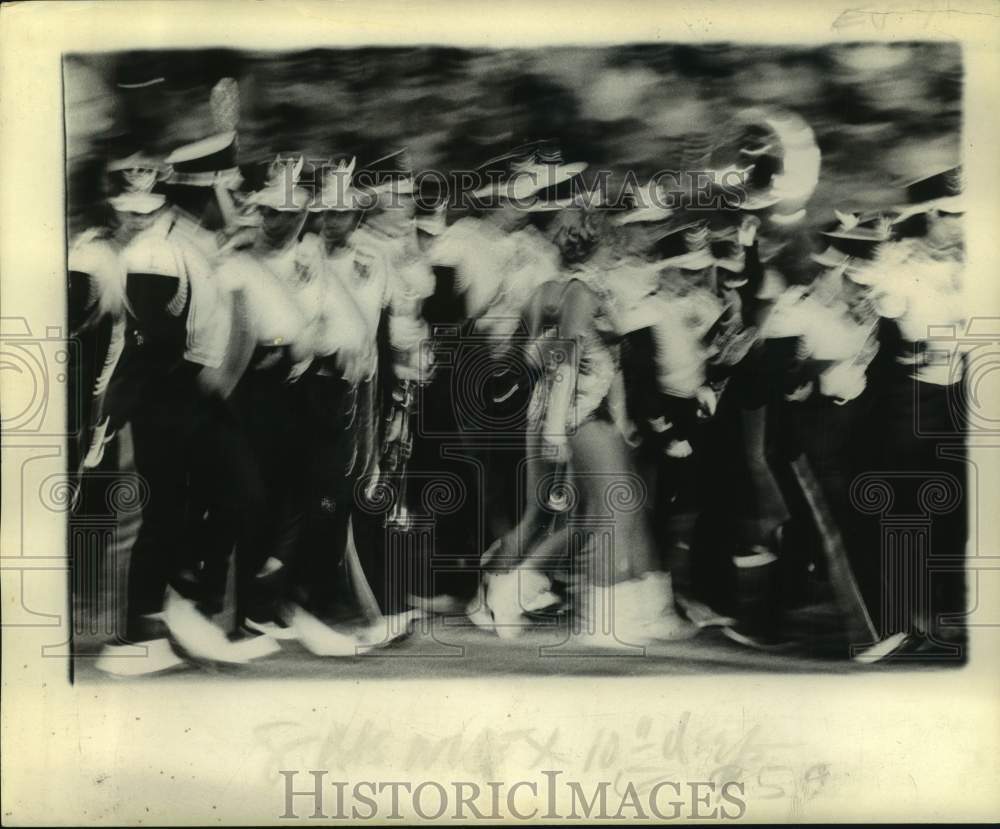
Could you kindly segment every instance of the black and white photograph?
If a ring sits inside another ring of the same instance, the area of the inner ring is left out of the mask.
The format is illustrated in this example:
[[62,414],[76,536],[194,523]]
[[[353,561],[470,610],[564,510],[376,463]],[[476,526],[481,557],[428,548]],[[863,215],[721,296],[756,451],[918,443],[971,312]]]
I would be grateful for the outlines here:
[[[995,490],[1000,317],[979,297],[995,295],[996,166],[983,168],[984,65],[997,65],[997,11],[814,8],[815,34],[797,37],[791,3],[697,14],[639,2],[617,35],[613,9],[512,3],[475,22],[471,4],[323,4],[39,3],[63,22],[46,47],[36,132],[60,155],[0,153],[12,196],[3,200],[3,247],[4,639],[24,646],[4,662],[4,681],[58,695],[67,717],[41,726],[80,754],[74,781],[88,794],[57,813],[86,825],[330,822],[815,821],[882,802],[872,820],[960,815],[983,821],[998,804],[976,782],[997,770],[984,671],[995,681],[998,561],[989,492]],[[968,742],[966,789],[929,791],[931,769]],[[22,767],[18,780],[38,780],[63,763],[50,752]],[[60,190],[32,200],[30,158]],[[21,781],[10,825],[33,825],[43,809],[23,806]],[[5,739],[7,757],[32,733],[20,726]],[[26,679],[39,659],[49,672],[41,686]],[[45,313],[11,301],[14,286]]]
[[79,337],[80,386],[70,394],[80,438],[69,458],[78,476],[71,532],[76,670],[81,680],[233,665],[250,674],[594,673],[849,670],[860,664],[954,667],[965,663],[965,396],[968,311],[963,306],[962,53],[954,44],[913,42],[800,48],[664,44],[492,51],[426,47],[263,53],[220,49],[66,55],[63,68],[66,93],[69,329]]

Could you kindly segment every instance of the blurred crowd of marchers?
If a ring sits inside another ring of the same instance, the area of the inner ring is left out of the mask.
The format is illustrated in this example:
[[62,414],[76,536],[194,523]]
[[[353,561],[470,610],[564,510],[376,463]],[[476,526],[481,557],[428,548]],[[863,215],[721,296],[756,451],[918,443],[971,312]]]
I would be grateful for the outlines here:
[[[315,656],[351,656],[392,643],[423,613],[460,616],[500,637],[517,634],[545,617],[574,619],[588,644],[664,643],[713,627],[744,646],[846,652],[860,659],[964,659],[965,580],[954,564],[965,549],[964,379],[971,339],[934,333],[965,330],[960,50],[949,43],[801,48],[716,45],[475,51],[436,48],[335,50],[263,55],[222,50],[66,57],[70,331],[86,337],[78,383],[92,390],[74,469],[90,484],[95,469],[135,470],[150,491],[128,558],[127,637],[160,653],[143,670],[182,666],[186,659],[243,664],[296,640]],[[741,192],[664,211],[658,201],[622,205],[573,200],[564,190],[605,173],[612,198],[626,180],[642,187],[663,171],[737,173]],[[462,191],[492,203],[474,215],[429,210],[416,197],[422,173],[469,173],[483,166],[499,175]],[[925,540],[887,540],[866,481],[905,517],[940,510]],[[97,666],[112,673],[135,672],[112,642]],[[798,612],[830,607],[830,639]],[[929,551],[951,564],[931,581]]]
[[67,55],[64,62],[70,232],[92,224],[110,144],[125,133],[151,153],[163,153],[214,132],[210,93],[221,77],[238,81],[240,164],[268,158],[279,152],[297,152],[316,159],[347,152],[363,161],[407,146],[415,170],[465,171],[525,140],[554,139],[568,160],[589,162],[591,171],[611,170],[612,184],[630,172],[640,181],[660,170],[681,168],[693,142],[724,144],[733,128],[733,114],[751,106],[779,106],[803,117],[813,129],[822,155],[822,177],[810,203],[809,225],[829,223],[833,206],[863,209],[899,202],[898,182],[915,178],[942,159],[956,157],[961,123],[962,69],[960,46],[944,42],[821,46],[664,45],[516,50],[471,50],[436,47],[337,49],[263,53],[220,49]]

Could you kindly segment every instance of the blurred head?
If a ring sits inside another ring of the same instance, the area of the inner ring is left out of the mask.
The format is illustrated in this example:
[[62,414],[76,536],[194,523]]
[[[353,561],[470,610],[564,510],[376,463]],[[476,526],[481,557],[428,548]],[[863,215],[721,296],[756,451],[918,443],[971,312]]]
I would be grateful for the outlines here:
[[415,204],[413,195],[395,192],[384,192],[379,194],[377,204],[374,210],[369,213],[366,221],[383,232],[391,236],[399,236],[408,233],[413,227],[415,212]]
[[594,211],[586,208],[570,208],[560,212],[554,217],[550,230],[551,239],[558,248],[564,265],[571,265],[585,261],[591,257],[597,249],[601,238],[601,230],[599,218]]
[[116,241],[122,244],[127,244],[139,233],[151,227],[163,213],[164,207],[150,212],[135,212],[127,210],[112,209],[111,224],[113,231],[113,235]]
[[303,227],[307,216],[306,210],[279,210],[272,207],[262,205],[258,208],[261,219],[261,224],[258,234],[259,240],[268,247],[276,249],[285,247],[297,238]]
[[213,188],[207,187],[168,184],[163,187],[169,201],[184,210],[197,220],[208,230],[220,230],[223,225],[222,215],[218,205],[217,197]]
[[320,234],[328,250],[343,246],[348,240],[359,224],[363,215],[361,210],[327,210],[322,213],[320,229]]
[[519,206],[505,199],[500,199],[497,205],[487,211],[488,219],[507,232],[514,232],[527,226],[531,219],[531,213]]
[[947,213],[939,211],[933,211],[928,214],[926,238],[927,243],[932,247],[941,251],[960,248],[963,242],[962,215]]
[[606,226],[603,243],[613,245],[615,249],[623,255],[639,256],[645,258],[651,258],[654,244],[662,235],[662,223],[648,222],[638,222],[622,225],[618,225],[612,222]]

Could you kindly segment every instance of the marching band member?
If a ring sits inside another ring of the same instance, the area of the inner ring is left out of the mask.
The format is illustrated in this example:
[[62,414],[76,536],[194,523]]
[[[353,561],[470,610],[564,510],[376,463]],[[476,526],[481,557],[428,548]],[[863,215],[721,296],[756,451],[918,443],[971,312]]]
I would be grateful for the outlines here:
[[259,531],[252,542],[237,549],[237,625],[278,638],[290,636],[283,615],[281,586],[298,548],[303,516],[306,449],[303,425],[292,383],[306,368],[312,356],[305,315],[296,297],[298,241],[307,216],[308,192],[297,185],[303,159],[278,157],[270,166],[264,186],[248,196],[244,204],[255,211],[260,222],[251,246],[229,251],[214,275],[221,289],[228,292],[241,313],[238,319],[244,330],[242,341],[231,349],[230,357],[239,367],[232,402],[233,411],[248,440],[262,483],[267,511],[258,518]]
[[393,492],[392,504],[383,516],[358,510],[352,523],[352,532],[368,582],[374,587],[378,613],[387,613],[397,622],[412,617],[405,598],[412,586],[389,577],[390,563],[382,541],[387,528],[404,531],[411,527],[410,492],[408,468],[413,446],[412,421],[415,415],[417,387],[428,382],[431,356],[429,329],[422,313],[424,303],[435,291],[435,277],[418,238],[416,217],[418,194],[407,150],[400,149],[371,162],[355,176],[370,205],[349,243],[361,259],[375,262],[356,271],[346,283],[366,314],[372,355],[371,371],[359,390],[358,425],[359,432],[358,475],[368,497],[385,485]]
[[[558,150],[535,143],[521,147],[485,163],[479,169],[490,177],[493,183],[468,195],[481,209],[481,216],[465,216],[443,230],[429,247],[429,264],[453,275],[453,291],[461,308],[462,338],[452,376],[457,385],[451,388],[453,424],[469,455],[481,458],[481,470],[490,470],[477,483],[485,510],[487,538],[469,538],[478,560],[483,550],[517,525],[524,504],[520,502],[517,470],[523,458],[527,408],[530,400],[529,369],[515,344],[523,335],[521,317],[533,291],[559,274],[559,250],[532,224],[532,216],[555,213],[571,203],[561,191],[585,170],[586,165],[564,163]],[[465,608],[474,621],[490,620],[481,589]],[[457,600],[443,595],[442,606],[449,606]]]
[[319,656],[350,655],[381,640],[368,628],[341,634],[330,626],[344,610],[343,587],[350,587],[352,610],[360,603],[367,617],[377,616],[378,610],[362,602],[372,592],[354,552],[351,523],[356,484],[374,456],[373,435],[375,413],[364,400],[373,395],[378,356],[377,344],[378,324],[388,296],[389,278],[383,257],[353,242],[364,211],[372,205],[371,197],[351,184],[355,159],[346,158],[323,168],[319,189],[308,209],[319,216],[319,231],[304,235],[297,252],[299,306],[307,314],[313,365],[300,381],[300,400],[309,447],[305,532],[302,538],[302,558],[296,574],[296,591],[301,602],[293,622],[305,647]]
[[737,115],[745,130],[740,156],[747,164],[744,190],[734,204],[749,218],[741,225],[739,244],[744,252],[744,280],[725,279],[721,295],[738,307],[750,341],[743,355],[728,361],[733,382],[729,398],[739,411],[719,413],[732,418],[740,445],[746,481],[742,490],[738,553],[732,557],[736,578],[738,623],[724,627],[725,635],[751,647],[783,644],[782,619],[783,608],[777,600],[779,581],[779,562],[790,511],[771,464],[771,436],[783,400],[775,390],[780,385],[788,355],[759,338],[758,331],[771,311],[774,291],[766,282],[791,279],[773,260],[765,269],[756,235],[761,225],[767,235],[780,237],[785,248],[795,251],[804,237],[798,227],[806,215],[805,205],[819,182],[821,154],[811,128],[799,115],[778,109],[752,109]]
[[484,208],[482,218],[467,216],[450,225],[431,248],[431,264],[454,269],[456,293],[464,300],[465,333],[478,344],[466,358],[476,370],[464,373],[459,365],[454,372],[464,380],[468,374],[485,377],[485,389],[460,387],[453,392],[464,396],[461,409],[481,409],[480,398],[489,408],[477,423],[499,424],[497,430],[519,441],[513,448],[501,438],[483,448],[476,442],[483,436],[474,424],[468,438],[471,452],[485,453],[484,463],[491,473],[482,483],[489,541],[499,538],[516,525],[522,504],[518,503],[515,471],[520,458],[529,394],[525,365],[508,358],[529,296],[542,284],[557,277],[559,270],[558,249],[531,224],[532,215],[560,211],[571,202],[559,193],[587,168],[584,163],[564,163],[558,151],[530,144],[483,164],[482,171],[494,173],[494,183],[470,194]]
[[79,370],[71,370],[68,375],[71,383],[81,381],[79,390],[74,392],[74,399],[81,399],[83,389],[88,389],[87,404],[80,419],[87,425],[81,432],[81,441],[71,443],[70,469],[75,470],[95,469],[102,463],[106,447],[121,424],[112,422],[109,412],[114,412],[114,405],[106,406],[106,399],[111,379],[125,346],[126,324],[122,292],[124,280],[119,252],[104,229],[92,228],[79,235],[71,244],[68,257],[68,314],[70,336],[81,339]]
[[188,477],[200,483],[202,492],[211,494],[210,507],[226,518],[235,538],[257,507],[251,487],[243,487],[246,477],[228,429],[222,401],[214,385],[213,374],[223,363],[231,327],[230,309],[212,278],[209,263],[183,232],[175,232],[175,220],[162,194],[155,193],[156,170],[142,169],[140,174],[126,174],[123,189],[109,200],[116,219],[112,239],[121,257],[122,298],[127,320],[127,341],[116,384],[128,392],[115,397],[121,418],[129,421],[136,471],[148,482],[149,498],[142,510],[142,523],[130,556],[126,637],[132,643],[148,643],[150,658],[129,663],[115,645],[106,647],[97,667],[110,672],[155,670],[178,661],[163,635],[165,622],[173,640],[194,657],[242,663],[253,654],[232,647],[223,632],[198,613],[191,602],[180,595],[179,558],[190,544],[185,519],[189,496]]
[[[435,277],[418,240],[414,180],[406,150],[399,150],[371,163],[358,176],[372,199],[372,205],[352,241],[358,250],[381,259],[385,282],[380,296],[374,296],[372,287],[355,278],[349,283],[359,303],[366,309],[369,328],[377,335],[372,348],[377,356],[363,396],[362,421],[367,431],[361,474],[367,477],[375,468],[380,455],[395,467],[386,471],[405,482],[405,465],[408,452],[407,422],[411,413],[414,384],[426,382],[429,365],[429,329],[422,315],[423,304],[435,291]],[[389,521],[403,527],[407,526],[407,509],[404,486],[397,498]]]
[[[525,312],[528,335],[528,355],[533,355],[542,377],[533,390],[531,434],[557,463],[569,464],[563,485],[579,490],[581,515],[596,515],[610,508],[615,527],[615,545],[607,561],[592,539],[578,561],[571,561],[574,610],[586,629],[575,631],[575,641],[600,646],[638,645],[688,635],[694,630],[682,622],[674,611],[669,575],[660,568],[643,506],[624,439],[615,416],[615,381],[618,371],[616,333],[599,296],[589,285],[604,293],[602,264],[591,270],[589,261],[599,245],[600,228],[590,208],[576,208],[556,216],[553,236],[560,251],[563,269],[560,277],[537,287]],[[523,524],[502,538],[493,554],[497,562],[513,552],[520,560],[511,571],[490,576],[485,597],[499,635],[511,635],[525,611],[543,609],[553,596],[539,573],[551,570],[567,552],[567,536],[561,531],[540,534],[530,524],[540,513],[538,504],[529,504]],[[611,480],[627,485],[636,501],[618,508],[607,489]],[[541,477],[537,472],[528,490],[535,495]]]
[[244,181],[237,163],[237,136],[234,130],[226,130],[176,148],[165,160],[169,170],[164,189],[177,214],[177,231],[187,233],[205,256],[212,260],[231,235],[239,229],[238,213],[234,200],[234,194]]
[[[163,180],[159,187],[167,196],[175,235],[183,235],[216,269],[227,250],[227,242],[241,231],[252,241],[254,230],[246,216],[238,214],[234,200],[237,189],[244,183],[237,161],[238,139],[235,129],[238,121],[239,98],[235,80],[222,78],[213,88],[210,101],[216,133],[175,148],[166,158]],[[226,574],[233,541],[227,519],[217,515],[204,503],[197,501],[203,496],[195,490],[188,520],[192,523],[189,532],[201,542],[192,547],[182,577],[192,593],[199,595],[199,605],[206,614],[222,612]],[[247,339],[242,316],[236,315],[232,334],[236,341],[228,348],[225,364],[209,373],[223,398],[230,395],[244,368],[238,361],[246,350],[241,346]]]
[[651,487],[653,512],[657,517],[658,541],[672,577],[675,600],[680,613],[700,627],[723,625],[730,621],[697,598],[692,555],[695,530],[706,494],[703,482],[711,462],[709,447],[713,417],[733,366],[745,355],[750,335],[732,305],[740,303],[726,284],[743,282],[743,252],[711,240],[708,227],[681,215],[664,225],[675,213],[652,205],[636,207],[618,218],[617,225],[642,229],[640,250],[652,266],[647,295],[628,312],[624,354],[625,388],[631,416],[637,427],[637,457]]
[[[781,398],[770,405],[769,418],[777,416],[774,443],[776,461],[789,461],[797,487],[806,498],[809,510],[781,528],[795,544],[799,558],[782,561],[783,605],[787,608],[797,600],[805,601],[818,585],[841,598],[843,585],[830,565],[831,555],[852,557],[854,570],[868,565],[868,557],[856,541],[864,536],[849,496],[850,483],[871,458],[871,449],[858,426],[872,416],[873,399],[868,388],[868,370],[877,352],[877,317],[871,303],[847,276],[850,259],[868,252],[885,237],[876,217],[863,220],[853,215],[825,237],[827,249],[810,257],[821,269],[809,282],[784,287],[777,295],[760,327],[764,351],[780,355],[779,371],[767,374]],[[813,533],[825,520],[835,526],[843,545]],[[763,643],[763,636],[748,630],[755,643]],[[814,583],[817,573],[825,576],[820,584]],[[794,550],[790,543],[783,550]]]
[[[880,334],[885,363],[876,405],[883,415],[878,434],[883,468],[915,473],[942,489],[942,513],[934,516],[929,542],[931,554],[962,561],[967,539],[965,437],[968,401],[963,386],[970,340],[962,338],[968,316],[963,293],[964,251],[961,217],[964,209],[961,168],[954,167],[920,178],[905,185],[909,204],[895,209],[895,238],[879,246],[874,256],[847,271],[854,281],[866,287],[882,320]],[[946,573],[921,571],[898,576],[904,582],[880,586],[894,599],[882,618],[883,638],[856,658],[867,663],[885,658],[964,658],[964,631],[959,620],[966,609],[964,573],[957,567]],[[917,513],[923,508],[915,491],[898,493],[894,510]],[[895,561],[895,568],[926,568],[928,563],[911,554],[909,561]],[[926,600],[915,588],[915,583],[930,581]]]

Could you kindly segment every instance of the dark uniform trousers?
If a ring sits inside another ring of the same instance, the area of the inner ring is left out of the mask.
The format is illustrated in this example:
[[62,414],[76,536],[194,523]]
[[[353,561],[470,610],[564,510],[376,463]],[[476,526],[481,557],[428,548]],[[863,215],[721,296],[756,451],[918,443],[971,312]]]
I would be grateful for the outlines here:
[[[142,523],[132,550],[129,572],[127,626],[127,639],[137,642],[152,636],[147,616],[161,610],[165,588],[171,582],[183,593],[186,587],[177,579],[181,563],[187,563],[194,541],[188,531],[193,523],[188,515],[193,490],[200,494],[196,502],[212,513],[215,530],[241,544],[259,536],[258,524],[265,498],[262,482],[242,432],[224,400],[202,394],[195,380],[200,367],[183,361],[169,366],[147,351],[136,358],[145,382],[130,417],[136,471],[145,481],[149,496],[142,509]],[[228,556],[231,545],[216,545]]]
[[365,415],[359,402],[372,393],[371,382],[353,386],[343,379],[340,371],[328,359],[310,370],[296,385],[296,404],[301,412],[306,444],[302,494],[304,511],[299,550],[291,575],[291,594],[312,613],[330,620],[343,610],[348,598],[345,556],[348,529],[354,502],[356,485],[365,465],[364,431],[359,419]]

